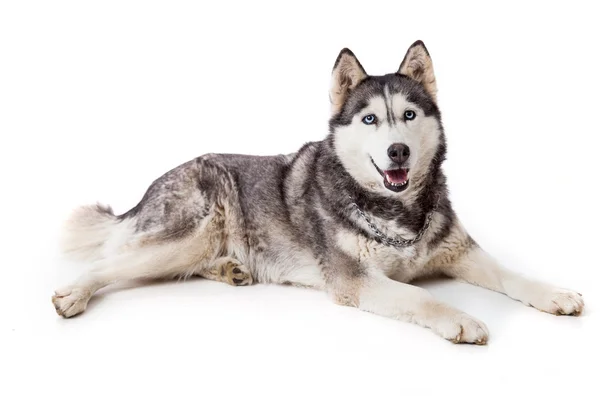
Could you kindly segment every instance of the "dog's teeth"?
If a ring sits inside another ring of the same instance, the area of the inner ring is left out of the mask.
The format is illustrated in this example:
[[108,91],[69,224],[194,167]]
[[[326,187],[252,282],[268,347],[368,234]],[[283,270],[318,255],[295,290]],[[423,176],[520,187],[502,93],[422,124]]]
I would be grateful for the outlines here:
[[408,178],[406,181],[400,182],[392,182],[386,179],[387,184],[388,184],[393,187],[400,187],[405,186],[408,182]]
[[398,187],[406,185],[408,181],[403,181],[405,182],[395,183],[393,182],[389,182],[390,185],[396,187]]

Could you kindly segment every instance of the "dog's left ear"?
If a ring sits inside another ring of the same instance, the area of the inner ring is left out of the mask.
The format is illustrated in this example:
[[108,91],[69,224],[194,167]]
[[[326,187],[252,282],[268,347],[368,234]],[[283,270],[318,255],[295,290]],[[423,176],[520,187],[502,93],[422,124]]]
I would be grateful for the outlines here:
[[356,87],[367,75],[364,69],[351,50],[344,48],[339,54],[334,65],[332,73],[330,92],[331,112],[335,114],[340,111],[350,91]]
[[405,75],[421,83],[434,100],[437,101],[437,86],[431,58],[427,49],[422,41],[418,40],[410,46],[400,66],[398,73]]

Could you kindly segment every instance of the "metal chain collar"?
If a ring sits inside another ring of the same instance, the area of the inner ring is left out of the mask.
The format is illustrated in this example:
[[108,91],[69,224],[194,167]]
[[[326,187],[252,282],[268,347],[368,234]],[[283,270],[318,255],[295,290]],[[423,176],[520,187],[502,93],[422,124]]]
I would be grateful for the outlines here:
[[388,236],[377,228],[371,220],[360,208],[354,201],[350,204],[356,209],[360,216],[364,219],[374,235],[378,237],[383,243],[389,246],[400,247],[406,247],[411,246],[420,241],[429,228],[434,213],[437,209],[439,204],[439,195],[433,207],[426,216],[425,222],[423,226],[414,238],[410,239],[405,239],[400,237],[392,238]]

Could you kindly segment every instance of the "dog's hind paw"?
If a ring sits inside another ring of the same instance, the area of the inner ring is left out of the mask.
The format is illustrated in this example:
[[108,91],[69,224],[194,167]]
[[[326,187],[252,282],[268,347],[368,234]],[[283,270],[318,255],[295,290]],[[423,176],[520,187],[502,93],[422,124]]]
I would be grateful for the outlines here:
[[65,318],[69,318],[85,311],[89,300],[91,296],[89,291],[77,288],[67,288],[65,289],[57,290],[52,298],[52,301],[56,310],[57,314]]
[[231,285],[236,286],[243,286],[250,285],[254,282],[251,274],[248,268],[239,261],[232,258],[229,258],[226,262],[222,262],[222,263],[218,265],[218,275],[220,278],[220,280]]

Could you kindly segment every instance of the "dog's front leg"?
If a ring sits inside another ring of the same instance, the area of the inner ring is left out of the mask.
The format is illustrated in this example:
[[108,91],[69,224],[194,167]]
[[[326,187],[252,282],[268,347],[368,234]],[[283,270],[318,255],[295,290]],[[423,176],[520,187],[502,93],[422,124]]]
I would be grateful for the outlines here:
[[443,270],[448,275],[463,281],[502,293],[527,305],[532,306],[542,311],[559,315],[578,315],[583,311],[584,303],[581,294],[570,290],[556,287],[524,277],[499,265],[494,259],[477,245],[475,243],[454,262]]
[[358,307],[359,309],[383,316],[414,323],[429,328],[442,337],[456,343],[465,343],[486,344],[488,337],[488,330],[482,322],[456,309],[437,300],[425,289],[395,281],[379,273],[372,275],[360,277],[346,278],[329,288],[335,301],[340,304]]

